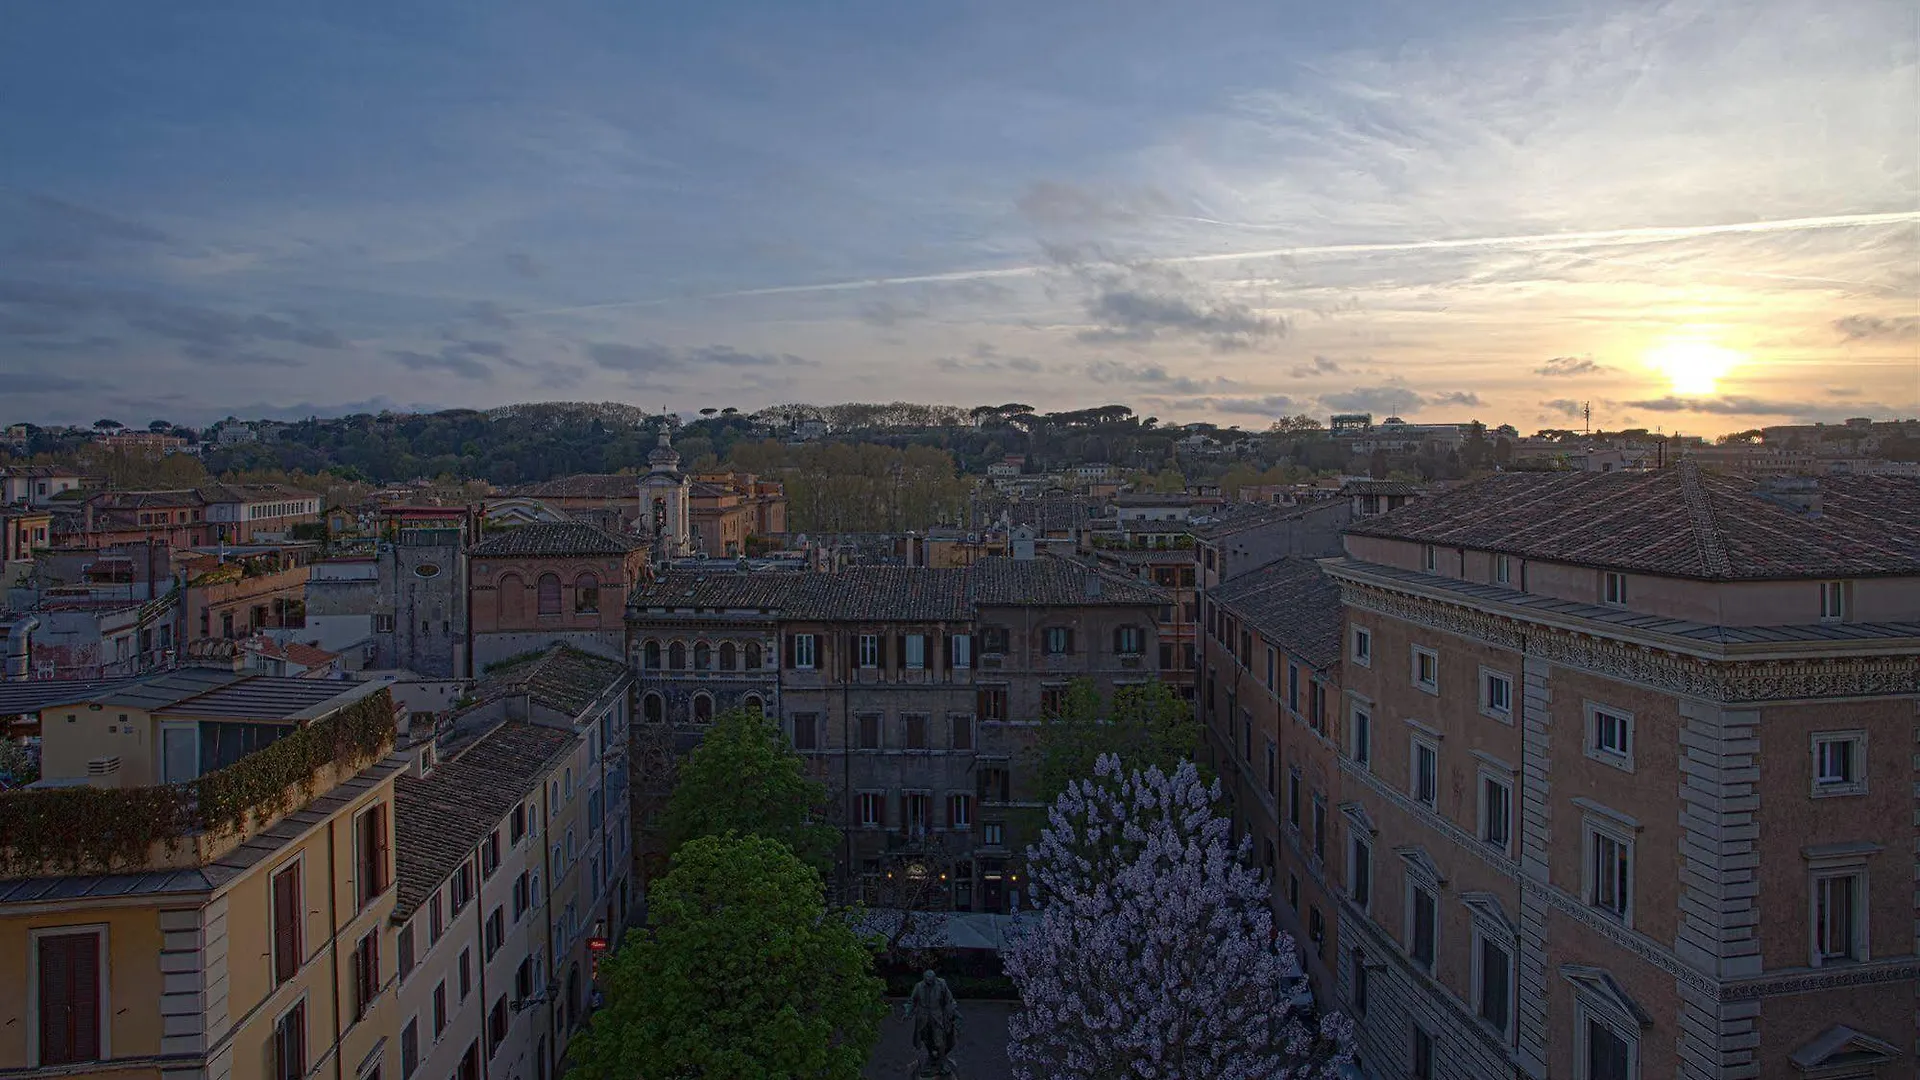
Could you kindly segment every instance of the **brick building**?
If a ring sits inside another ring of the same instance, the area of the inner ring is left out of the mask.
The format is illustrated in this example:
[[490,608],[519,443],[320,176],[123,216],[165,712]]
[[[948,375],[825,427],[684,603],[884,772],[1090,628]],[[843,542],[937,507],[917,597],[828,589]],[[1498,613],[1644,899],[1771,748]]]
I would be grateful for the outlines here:
[[1716,475],[1685,464],[1655,473],[1501,475],[1351,526],[1344,557],[1324,564],[1342,588],[1347,617],[1340,682],[1339,843],[1346,886],[1338,923],[1340,999],[1359,1019],[1360,1052],[1375,1075],[1486,1078],[1912,1077],[1916,1026],[1916,700],[1920,700],[1920,485],[1877,476],[1782,482]]
[[835,572],[672,571],[633,592],[627,613],[642,723],[671,725],[691,744],[705,719],[732,707],[760,707],[778,718],[815,775],[828,784],[844,836],[836,877],[846,893],[885,904],[1004,912],[1019,904],[1017,852],[1026,846],[1021,810],[1035,810],[1028,750],[1038,717],[1062,702],[1070,679],[1089,677],[1105,696],[1121,684],[1156,680],[1157,616],[1167,594],[1146,584],[1060,560],[989,558],[963,569],[862,566]]
[[472,622],[473,664],[478,670],[507,657],[559,642],[618,661],[625,655],[624,597],[646,574],[647,548],[640,538],[614,533],[586,523],[570,522],[536,522],[489,535],[468,550],[469,602]]

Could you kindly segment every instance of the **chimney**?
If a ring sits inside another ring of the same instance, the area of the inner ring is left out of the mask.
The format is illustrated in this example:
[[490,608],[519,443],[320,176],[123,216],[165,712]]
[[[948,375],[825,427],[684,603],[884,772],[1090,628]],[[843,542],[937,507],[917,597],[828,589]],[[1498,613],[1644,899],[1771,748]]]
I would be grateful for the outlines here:
[[1762,499],[1808,517],[1820,517],[1822,513],[1821,490],[1818,477],[1777,476],[1760,479],[1756,486],[1756,494]]
[[1101,598],[1103,585],[1098,572],[1089,571],[1085,578],[1085,596],[1089,599]]

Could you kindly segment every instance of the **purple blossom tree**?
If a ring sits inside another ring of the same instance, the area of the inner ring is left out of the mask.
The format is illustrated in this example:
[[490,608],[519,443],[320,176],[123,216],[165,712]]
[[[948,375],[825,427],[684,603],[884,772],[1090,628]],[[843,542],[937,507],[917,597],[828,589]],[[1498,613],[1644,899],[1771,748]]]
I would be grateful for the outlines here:
[[1023,1000],[1011,1023],[1010,1057],[1020,1080],[1301,1080],[1329,1077],[1351,1057],[1351,1023],[1330,1014],[1313,1030],[1292,1010],[1283,983],[1299,975],[1299,959],[1290,935],[1275,935],[1263,875],[1243,863],[1228,841],[1229,821],[1213,812],[1219,786],[1203,786],[1191,761],[1169,776],[1156,766],[1127,774],[1110,754],[1097,760],[1094,779],[1074,781],[1049,809],[1049,823],[1027,857],[1038,906],[1038,916],[1006,946],[1005,965]]

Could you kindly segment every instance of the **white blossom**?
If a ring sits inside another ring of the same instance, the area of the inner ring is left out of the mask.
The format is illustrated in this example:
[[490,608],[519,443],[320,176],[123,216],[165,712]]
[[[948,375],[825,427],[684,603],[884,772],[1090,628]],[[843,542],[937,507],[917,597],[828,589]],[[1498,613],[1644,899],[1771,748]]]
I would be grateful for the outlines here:
[[1023,1000],[1011,1023],[1010,1057],[1020,1080],[1318,1080],[1351,1058],[1351,1024],[1339,1016],[1327,1016],[1312,1030],[1292,1011],[1283,984],[1299,975],[1299,959],[1290,935],[1274,933],[1265,880],[1228,844],[1229,822],[1213,811],[1219,788],[1203,786],[1191,762],[1169,777],[1157,767],[1126,774],[1116,757],[1104,756],[1091,779],[1072,783],[1049,810],[1049,824],[1028,854],[1028,869],[1039,911],[1008,944],[1004,963]]

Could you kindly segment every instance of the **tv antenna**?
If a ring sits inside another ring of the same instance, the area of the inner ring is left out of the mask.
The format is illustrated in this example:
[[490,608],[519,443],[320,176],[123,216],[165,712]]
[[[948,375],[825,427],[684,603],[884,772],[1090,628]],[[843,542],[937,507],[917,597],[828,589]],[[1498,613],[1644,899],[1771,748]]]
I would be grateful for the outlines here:
[[1582,412],[1583,414],[1584,433],[1589,436],[1591,435],[1591,402],[1583,402]]

